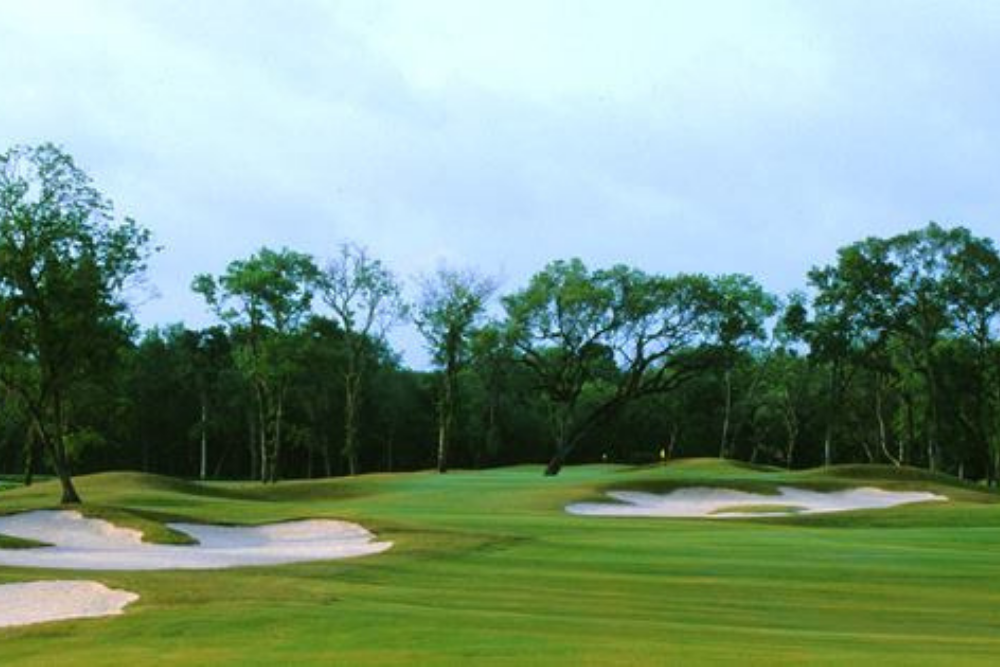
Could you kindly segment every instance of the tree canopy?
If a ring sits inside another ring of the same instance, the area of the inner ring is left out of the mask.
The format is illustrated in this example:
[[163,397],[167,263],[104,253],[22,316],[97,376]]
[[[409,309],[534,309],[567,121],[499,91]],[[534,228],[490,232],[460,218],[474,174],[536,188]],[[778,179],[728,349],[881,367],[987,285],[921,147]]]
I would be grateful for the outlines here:
[[142,275],[149,252],[149,232],[130,219],[116,219],[112,205],[67,154],[51,143],[35,147],[17,147],[0,156],[0,383],[21,404],[63,487],[63,503],[80,502],[72,482],[67,446],[74,433],[74,390],[100,376],[115,360],[118,347],[127,339],[129,324],[125,293],[130,281]]

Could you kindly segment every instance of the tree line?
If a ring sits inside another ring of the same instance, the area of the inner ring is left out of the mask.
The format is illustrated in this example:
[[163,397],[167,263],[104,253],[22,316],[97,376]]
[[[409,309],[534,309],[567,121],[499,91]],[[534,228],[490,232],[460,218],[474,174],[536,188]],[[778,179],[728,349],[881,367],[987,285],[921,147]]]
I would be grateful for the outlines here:
[[[36,471],[51,471],[62,482],[64,503],[79,501],[70,473],[125,468],[196,478],[277,479],[417,469],[544,463],[546,475],[556,475],[567,461],[647,463],[679,456],[716,456],[791,468],[852,462],[921,466],[995,484],[1000,472],[1000,258],[992,239],[935,224],[887,238],[870,237],[840,249],[831,261],[810,271],[801,292],[771,294],[750,275],[654,274],[625,264],[594,269],[578,259],[553,261],[518,288],[502,293],[498,281],[473,268],[442,267],[418,280],[415,299],[408,303],[402,279],[360,244],[343,243],[324,258],[285,248],[267,248],[232,262],[219,275],[194,275],[191,285],[217,323],[193,330],[182,324],[141,329],[126,298],[154,250],[149,232],[116,211],[63,150],[49,144],[12,148],[0,157],[0,469],[23,471],[28,484]],[[390,328],[413,323],[426,341],[433,369],[408,369],[386,339]]]

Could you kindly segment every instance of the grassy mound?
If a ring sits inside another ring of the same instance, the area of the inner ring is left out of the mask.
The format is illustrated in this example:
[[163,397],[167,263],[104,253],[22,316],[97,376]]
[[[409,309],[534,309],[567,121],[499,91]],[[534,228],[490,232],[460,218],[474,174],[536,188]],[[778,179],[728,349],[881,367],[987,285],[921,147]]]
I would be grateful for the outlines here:
[[42,542],[14,537],[0,534],[0,549],[25,549],[43,547],[48,545]]

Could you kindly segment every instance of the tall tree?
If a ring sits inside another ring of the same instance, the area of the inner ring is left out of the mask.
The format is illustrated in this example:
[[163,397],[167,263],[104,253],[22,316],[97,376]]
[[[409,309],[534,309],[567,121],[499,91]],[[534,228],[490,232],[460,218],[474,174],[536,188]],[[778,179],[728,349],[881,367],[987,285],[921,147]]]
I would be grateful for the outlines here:
[[346,359],[343,376],[344,390],[344,441],[342,453],[346,460],[351,476],[358,472],[359,421],[364,381],[372,361],[372,343],[381,344],[388,328],[404,316],[406,309],[401,297],[401,288],[395,276],[378,259],[371,257],[366,249],[354,244],[346,243],[341,245],[336,256],[328,262],[319,280],[320,291],[324,301],[343,330]]
[[221,327],[210,327],[202,330],[192,330],[184,329],[180,334],[185,360],[185,373],[196,389],[198,397],[198,416],[196,432],[199,445],[198,468],[199,479],[204,480],[208,478],[210,415],[212,399],[222,374],[229,365],[231,353],[229,338]]
[[814,356],[828,364],[830,374],[824,461],[829,465],[832,460],[835,425],[843,421],[842,404],[854,371],[864,370],[872,376],[872,412],[877,424],[877,441],[884,456],[899,466],[902,456],[894,456],[889,449],[885,400],[887,383],[896,373],[891,360],[891,344],[901,327],[899,265],[893,260],[891,242],[876,238],[869,238],[838,250],[837,264],[810,271],[810,281],[817,291],[814,305],[817,316],[813,326],[811,342]]
[[732,449],[731,434],[733,403],[733,370],[741,354],[755,344],[767,339],[767,332],[765,326],[767,320],[777,312],[777,299],[766,291],[750,276],[739,274],[718,277],[715,285],[718,301],[716,312],[719,319],[717,326],[719,334],[718,341],[723,377],[723,416],[720,443],[720,458],[726,457]]
[[283,441],[282,430],[289,382],[295,370],[296,348],[294,337],[311,312],[314,285],[319,273],[310,256],[286,249],[278,251],[265,248],[247,259],[231,262],[225,273],[217,278],[204,274],[196,276],[192,288],[203,296],[220,319],[228,325],[237,348],[237,360],[254,387],[258,411],[258,429],[261,481],[273,483],[277,481]]
[[953,326],[947,304],[947,296],[944,278],[961,232],[957,229],[947,230],[932,222],[925,228],[890,238],[893,258],[899,269],[897,280],[899,300],[900,336],[910,362],[923,380],[926,392],[924,441],[928,468],[937,470],[940,460],[940,391],[937,364],[938,345]]
[[712,333],[717,295],[711,280],[703,276],[683,275],[670,278],[650,275],[624,265],[591,272],[580,259],[553,262],[531,279],[527,288],[504,299],[511,335],[521,359],[533,372],[539,387],[550,405],[556,448],[544,474],[556,476],[581,438],[598,425],[608,421],[631,401],[644,396],[671,391],[707,368],[714,356],[703,344]]
[[513,349],[501,322],[492,322],[475,331],[471,343],[471,366],[483,394],[483,399],[480,412],[481,435],[473,451],[473,466],[478,467],[486,456],[495,456],[499,449],[501,408],[505,393],[509,391],[510,377],[514,363]]
[[453,434],[459,374],[468,363],[471,336],[489,301],[496,288],[496,281],[472,271],[442,267],[434,274],[422,280],[420,297],[416,307],[416,324],[424,337],[434,362],[442,371],[438,402],[438,425],[437,470],[442,473],[447,471],[449,450]]
[[966,228],[955,229],[956,240],[954,252],[949,255],[947,268],[943,281],[948,307],[958,334],[971,342],[975,355],[972,401],[974,405],[974,428],[987,460],[987,476],[990,484],[995,485],[1000,477],[1000,360],[998,346],[1000,322],[1000,255],[991,239],[975,237]]
[[130,219],[117,220],[112,205],[68,155],[51,143],[36,147],[17,147],[0,156],[0,382],[21,400],[62,486],[62,503],[81,502],[72,480],[66,441],[72,428],[69,397],[75,387],[114,362],[116,349],[123,343],[123,321],[130,314],[122,293],[143,272],[150,250],[148,232]]

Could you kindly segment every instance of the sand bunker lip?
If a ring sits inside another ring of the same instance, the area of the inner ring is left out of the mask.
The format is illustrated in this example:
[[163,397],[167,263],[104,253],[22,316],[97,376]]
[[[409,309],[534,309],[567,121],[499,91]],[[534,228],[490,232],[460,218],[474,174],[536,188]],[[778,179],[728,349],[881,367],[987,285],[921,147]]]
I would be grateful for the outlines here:
[[127,605],[139,599],[138,595],[127,591],[111,589],[97,582],[87,581],[41,581],[0,585],[0,628],[22,626],[52,621],[120,615]]
[[0,534],[43,542],[53,546],[25,549],[0,549],[0,565],[23,567],[84,570],[136,570],[217,569],[339,559],[379,553],[391,548],[392,542],[377,542],[374,535],[357,524],[330,520],[306,520],[258,526],[217,526],[181,523],[169,524],[170,528],[188,534],[200,544],[179,546],[143,543],[140,531],[118,527],[106,521],[88,518],[75,511],[33,511],[9,516],[0,516]]
[[[893,492],[871,487],[866,487],[826,492],[819,492],[785,486],[780,486],[777,495],[766,495],[721,488],[693,487],[678,489],[665,494],[625,491],[612,491],[606,494],[618,503],[577,503],[567,506],[566,511],[575,515],[621,517],[711,518],[725,519],[793,516],[870,509],[882,509],[906,504],[934,501],[947,501],[947,497],[927,492]],[[782,506],[786,511],[769,511]]]

